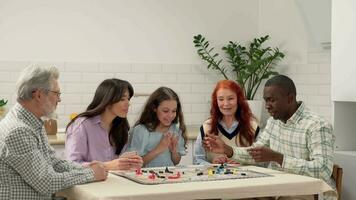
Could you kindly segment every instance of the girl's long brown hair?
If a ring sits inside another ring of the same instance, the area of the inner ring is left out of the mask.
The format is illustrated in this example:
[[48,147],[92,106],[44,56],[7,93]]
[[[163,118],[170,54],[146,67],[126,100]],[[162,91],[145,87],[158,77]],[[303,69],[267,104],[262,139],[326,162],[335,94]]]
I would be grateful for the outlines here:
[[[134,91],[132,85],[127,81],[114,78],[110,79],[106,79],[100,84],[96,90],[94,97],[92,101],[87,108],[85,112],[81,113],[70,121],[70,122],[67,126],[66,130],[77,118],[82,117],[90,118],[101,114],[105,111],[106,107],[114,104],[120,101],[126,91],[130,92],[129,93],[129,98],[133,97]],[[109,141],[112,146],[116,147],[115,154],[119,155],[124,147],[128,140],[129,123],[126,118],[115,117],[112,123],[109,133]]]
[[[241,134],[239,138],[240,144],[245,146],[249,146],[253,143],[254,139],[254,133],[255,131],[252,126],[251,122],[254,117],[248,105],[247,101],[241,88],[237,83],[231,80],[220,80],[216,85],[211,97],[211,107],[210,111],[211,117],[211,133],[217,135],[218,133],[217,125],[219,120],[223,119],[223,115],[220,111],[217,101],[217,91],[221,89],[228,89],[236,93],[237,98],[237,102],[238,108],[235,114],[235,118],[239,123],[240,129],[239,134]],[[249,144],[245,144],[241,137],[245,138],[248,143]]]
[[166,100],[175,100],[177,103],[177,110],[176,112],[177,114],[175,118],[172,122],[174,123],[178,123],[179,121],[179,128],[182,132],[182,136],[184,140],[184,146],[186,147],[187,140],[186,130],[186,126],[184,122],[184,120],[181,103],[177,94],[171,89],[167,87],[160,87],[157,89],[151,94],[146,103],[139,119],[135,124],[135,125],[142,124],[146,126],[149,131],[153,131],[156,129],[160,122],[155,111],[160,104],[162,102]]

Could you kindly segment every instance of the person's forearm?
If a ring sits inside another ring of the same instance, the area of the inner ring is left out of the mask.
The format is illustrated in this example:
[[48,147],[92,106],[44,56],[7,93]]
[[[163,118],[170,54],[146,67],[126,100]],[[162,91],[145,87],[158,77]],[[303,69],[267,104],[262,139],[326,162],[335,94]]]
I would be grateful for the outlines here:
[[118,168],[118,166],[115,166],[115,164],[113,160],[111,161],[103,162],[103,166],[105,170],[117,170]]
[[143,166],[144,166],[150,162],[161,153],[163,152],[160,151],[156,148],[155,148],[142,157],[143,161]]
[[277,152],[274,158],[274,161],[278,163],[278,164],[282,166],[284,155],[280,153]]

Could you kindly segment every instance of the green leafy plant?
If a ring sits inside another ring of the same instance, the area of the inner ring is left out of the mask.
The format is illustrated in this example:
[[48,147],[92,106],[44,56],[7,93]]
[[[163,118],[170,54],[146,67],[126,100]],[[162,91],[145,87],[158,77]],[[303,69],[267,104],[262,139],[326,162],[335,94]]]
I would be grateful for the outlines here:
[[283,59],[285,55],[276,47],[275,48],[267,47],[263,47],[262,44],[269,39],[269,35],[262,37],[253,39],[249,44],[248,48],[236,42],[229,41],[227,45],[222,47],[222,49],[226,55],[227,61],[230,65],[230,68],[224,65],[223,60],[219,58],[219,54],[214,52],[214,47],[209,47],[209,42],[201,34],[194,36],[193,42],[197,50],[198,55],[205,61],[208,63],[207,68],[218,71],[225,79],[229,79],[228,73],[232,72],[235,76],[235,81],[239,83],[244,90],[245,95],[248,100],[253,100],[260,85],[263,80],[269,78],[270,76],[279,74],[274,69],[274,67],[279,60]]
[[1,99],[0,102],[0,107],[5,106],[6,105],[8,101],[3,99]]

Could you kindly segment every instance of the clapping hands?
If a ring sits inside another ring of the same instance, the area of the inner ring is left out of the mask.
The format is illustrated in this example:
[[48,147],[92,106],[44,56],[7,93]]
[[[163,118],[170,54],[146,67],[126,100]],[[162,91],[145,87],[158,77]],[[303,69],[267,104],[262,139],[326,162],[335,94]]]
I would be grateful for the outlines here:
[[170,132],[165,132],[167,133],[164,133],[162,138],[156,148],[157,148],[158,151],[161,152],[165,151],[167,148],[172,152],[176,152],[177,150],[178,140],[178,136],[177,136]]

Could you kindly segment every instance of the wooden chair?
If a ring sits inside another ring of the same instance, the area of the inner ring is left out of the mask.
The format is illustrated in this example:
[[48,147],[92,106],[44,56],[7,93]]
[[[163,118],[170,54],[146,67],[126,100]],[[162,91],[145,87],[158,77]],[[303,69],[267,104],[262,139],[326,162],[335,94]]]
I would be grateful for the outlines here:
[[339,165],[335,164],[333,166],[332,178],[335,180],[336,185],[336,189],[338,193],[338,200],[340,200],[341,196],[342,182],[343,169],[342,169]]
[[[340,200],[341,199],[341,195],[342,181],[343,170],[339,165],[335,164],[333,166],[333,170],[332,175],[331,177],[335,180],[336,188],[337,194],[338,192],[338,198],[336,199]],[[318,195],[314,195],[314,200],[318,200]]]

